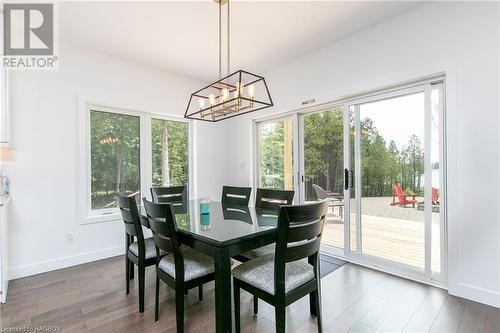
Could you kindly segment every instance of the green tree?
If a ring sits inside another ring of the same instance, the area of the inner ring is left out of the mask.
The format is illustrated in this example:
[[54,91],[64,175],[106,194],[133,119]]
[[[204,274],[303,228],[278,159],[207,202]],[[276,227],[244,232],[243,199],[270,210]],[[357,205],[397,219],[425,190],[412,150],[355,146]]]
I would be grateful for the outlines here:
[[422,185],[421,181],[424,171],[424,157],[422,145],[419,138],[414,134],[412,134],[408,142],[406,149],[406,154],[408,157],[407,173],[408,179],[408,186],[416,193],[420,194]]
[[325,112],[311,114],[304,117],[304,144],[306,188],[306,200],[314,200],[315,195],[311,184],[316,184],[330,191],[337,192],[342,192],[343,182],[343,111],[341,107],[334,107],[333,109]]
[[268,188],[284,189],[285,176],[284,171],[284,121],[279,121],[281,122],[272,123],[261,126],[260,135],[260,151],[261,159],[260,157],[261,186]]
[[157,119],[152,119],[151,123],[152,129],[152,159],[153,171],[152,180],[154,186],[175,186],[186,185],[188,182],[189,171],[188,123]]
[[91,196],[93,209],[106,208],[115,206],[114,201],[114,196],[118,193],[131,194],[140,191],[140,152],[139,117],[114,113],[97,111],[91,111],[90,116],[91,138],[90,143],[91,147]]

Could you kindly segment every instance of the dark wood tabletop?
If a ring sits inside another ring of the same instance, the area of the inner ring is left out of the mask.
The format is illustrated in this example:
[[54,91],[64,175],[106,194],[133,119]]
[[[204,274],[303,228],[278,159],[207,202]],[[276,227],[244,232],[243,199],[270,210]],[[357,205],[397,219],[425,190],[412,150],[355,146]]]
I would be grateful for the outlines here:
[[[231,275],[231,257],[259,247],[274,243],[276,238],[278,212],[271,210],[263,210],[250,207],[225,204],[218,202],[210,202],[209,214],[200,214],[200,200],[190,200],[173,204],[178,230],[182,244],[198,250],[214,258],[215,286],[216,332],[232,332]],[[141,220],[144,226],[148,227],[147,217],[142,216]]]

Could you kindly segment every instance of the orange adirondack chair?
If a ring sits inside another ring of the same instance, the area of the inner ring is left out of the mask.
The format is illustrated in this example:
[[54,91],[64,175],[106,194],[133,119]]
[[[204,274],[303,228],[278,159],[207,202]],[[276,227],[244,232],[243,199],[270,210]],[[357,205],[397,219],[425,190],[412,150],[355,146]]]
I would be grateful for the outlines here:
[[432,190],[432,203],[436,205],[440,204],[439,203],[439,189],[433,187]]
[[[410,204],[414,207],[417,202],[415,199],[415,195],[406,195],[402,189],[401,185],[399,184],[394,184],[392,185],[393,191],[393,202],[390,204],[393,206],[401,206],[406,207],[406,205]],[[407,199],[407,197],[412,197],[412,199]],[[395,201],[397,197],[398,201]]]

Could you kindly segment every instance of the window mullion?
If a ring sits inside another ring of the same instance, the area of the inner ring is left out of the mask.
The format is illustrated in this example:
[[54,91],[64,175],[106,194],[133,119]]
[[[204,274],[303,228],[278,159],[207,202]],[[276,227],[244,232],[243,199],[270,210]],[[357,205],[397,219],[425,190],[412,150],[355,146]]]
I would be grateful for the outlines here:
[[141,159],[140,163],[141,171],[141,185],[142,197],[149,197],[149,190],[152,186],[152,141],[151,120],[151,116],[146,114],[141,116],[141,145],[140,143],[141,151]]

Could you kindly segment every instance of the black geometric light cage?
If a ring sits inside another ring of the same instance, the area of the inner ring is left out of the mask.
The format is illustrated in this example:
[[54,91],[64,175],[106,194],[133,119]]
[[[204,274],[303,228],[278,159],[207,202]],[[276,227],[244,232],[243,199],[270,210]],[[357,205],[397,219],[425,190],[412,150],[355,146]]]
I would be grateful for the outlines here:
[[267,85],[264,77],[243,70],[239,70],[193,93],[190,98],[185,114],[185,118],[215,122],[273,106],[273,102]]

